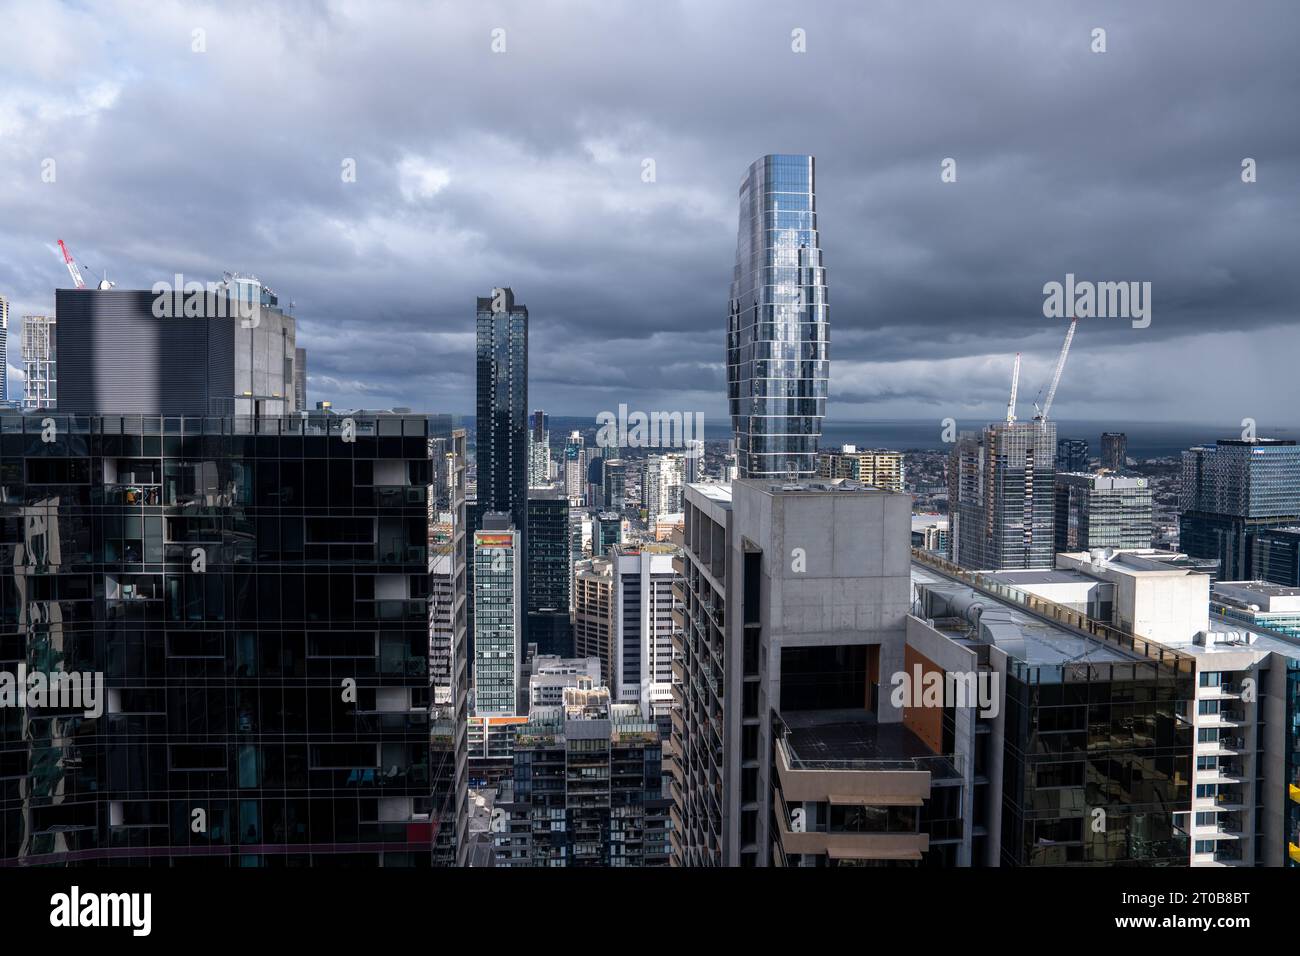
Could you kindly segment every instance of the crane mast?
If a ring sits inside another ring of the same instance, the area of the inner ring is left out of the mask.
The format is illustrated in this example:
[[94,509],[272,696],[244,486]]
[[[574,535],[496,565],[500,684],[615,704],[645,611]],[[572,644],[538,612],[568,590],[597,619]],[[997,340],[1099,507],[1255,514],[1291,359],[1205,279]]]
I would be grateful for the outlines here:
[[1077,318],[1072,318],[1068,328],[1065,340],[1054,371],[1041,412],[1035,417],[1038,421],[1046,422],[1065,364],[1077,324]]
[[1017,352],[1015,358],[1013,368],[1010,396],[1006,413],[1006,423],[1013,423],[1015,420],[1015,410],[1021,361],[1021,353]]

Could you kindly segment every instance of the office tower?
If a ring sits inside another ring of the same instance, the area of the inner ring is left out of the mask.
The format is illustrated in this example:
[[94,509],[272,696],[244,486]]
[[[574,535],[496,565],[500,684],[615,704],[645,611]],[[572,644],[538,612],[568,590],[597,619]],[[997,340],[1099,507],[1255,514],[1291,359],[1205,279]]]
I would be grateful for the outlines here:
[[8,336],[10,307],[8,299],[0,294],[0,406],[8,401],[7,381],[8,361]]
[[454,801],[443,753],[431,763],[428,501],[431,472],[428,421],[422,416],[356,415],[354,441],[345,441],[339,419],[325,416],[244,418],[69,415],[54,411],[58,439],[44,443],[41,416],[4,415],[0,446],[6,466],[17,462],[0,507],[4,577],[0,585],[0,671],[18,667],[103,675],[102,714],[0,707],[0,762],[9,781],[0,791],[0,860],[21,865],[202,863],[232,866],[288,866],[312,864],[426,865],[449,850],[431,831],[455,809],[432,800]]
[[1115,471],[1124,471],[1127,467],[1127,437],[1125,433],[1106,432],[1101,435],[1101,467]]
[[57,355],[56,318],[51,316],[25,315],[23,319],[21,346],[21,355],[25,371],[24,396],[22,406],[25,410],[52,409],[57,407]]
[[529,451],[528,484],[530,488],[546,486],[550,484],[550,458],[549,417],[543,410],[533,410],[529,422]]
[[615,656],[613,643],[615,630],[614,609],[615,602],[613,564],[610,558],[597,557],[575,563],[574,584],[574,652],[577,657],[597,659],[600,663],[600,685],[608,687],[613,683],[615,671],[612,666]]
[[605,556],[580,563],[575,573],[575,653],[600,659],[603,679],[618,702],[637,705],[648,718],[667,719],[671,707],[672,617],[674,568],[671,561],[677,549],[672,545],[647,543],[639,546],[615,547]]
[[467,592],[467,528],[465,506],[466,430],[452,427],[442,416],[429,416],[432,477],[429,496],[430,642],[430,759],[434,814],[434,865],[466,866],[468,850],[468,749],[467,730],[469,683]]
[[1054,469],[1056,438],[1054,422],[1033,421],[1009,423],[999,422],[988,425],[979,434],[963,431],[949,456],[950,559],[965,569],[988,570],[1007,568],[1051,568],[1054,554]]
[[[56,403],[59,410],[81,415],[102,414],[279,416],[293,411],[295,318],[279,309],[277,296],[252,277],[232,276],[214,293],[196,292],[180,297],[143,290],[57,289],[56,293],[61,389]],[[245,319],[238,313],[239,303],[257,303],[256,315]],[[156,310],[160,304],[174,310],[161,319]]]
[[614,511],[620,511],[626,507],[626,474],[627,464],[624,459],[607,459],[604,465],[604,484],[603,491],[604,507]]
[[565,687],[561,704],[534,708],[515,740],[513,780],[502,783],[496,804],[504,813],[503,828],[495,834],[496,866],[581,866],[618,867],[665,866],[669,863],[667,837],[669,800],[661,795],[662,748],[655,724],[645,720],[635,706],[612,703],[606,688]]
[[1250,441],[1221,439],[1213,446],[1200,446],[1183,452],[1180,497],[1180,548],[1194,558],[1217,558],[1220,562],[1219,578],[1226,580],[1246,580],[1261,576],[1255,568],[1255,540],[1260,531],[1300,524],[1300,449],[1293,440],[1259,439]]
[[622,544],[622,528],[623,520],[620,514],[613,512],[599,512],[592,520],[592,557],[602,557],[607,556],[609,549]]
[[563,470],[563,483],[565,492],[571,500],[583,503],[586,477],[586,466],[585,441],[581,431],[571,431],[564,448]]
[[1057,474],[1055,478],[1055,551],[1076,551],[1094,548],[1147,548],[1151,546],[1154,527],[1152,491],[1146,478],[1120,476],[1109,474]]
[[307,378],[307,361],[305,348],[297,347],[294,352],[294,366],[293,373],[295,404],[295,411],[306,411],[308,407],[307,388],[306,384]]
[[531,489],[527,507],[528,521],[527,551],[526,632],[528,643],[536,644],[540,654],[547,655],[572,656],[573,640],[570,620],[572,564],[568,499],[557,489]]
[[1257,532],[1252,547],[1252,565],[1255,577],[1261,580],[1289,587],[1300,587],[1300,525],[1270,528]]
[[508,514],[490,511],[483,514],[479,531],[474,534],[473,580],[474,600],[474,665],[475,715],[488,717],[519,714],[523,703],[520,683],[523,660],[523,594],[520,582],[522,561],[520,535]]
[[676,454],[646,456],[642,481],[642,504],[647,513],[647,520],[653,522],[659,514],[674,514],[682,511],[682,497],[686,473],[684,456]]
[[815,160],[808,155],[768,155],[752,163],[740,187],[737,252],[728,313],[727,370],[729,404],[741,478],[813,476],[829,377],[829,309],[815,205]]
[[691,439],[686,444],[685,456],[686,460],[685,464],[686,472],[685,479],[686,483],[694,483],[700,480],[704,456],[704,443],[702,439]]
[[511,514],[518,531],[524,531],[528,480],[527,378],[528,372],[528,312],[525,306],[516,303],[511,288],[495,289],[491,297],[477,299],[476,347],[477,365],[476,447],[477,451],[477,503],[486,511]]
[[840,451],[819,451],[817,457],[817,477],[827,479],[846,478],[894,491],[902,491],[904,486],[903,473],[903,460],[901,452],[884,450],[859,450],[853,445],[843,445]]
[[586,472],[585,503],[588,507],[597,508],[602,508],[606,507],[603,493],[605,460],[603,456],[604,449],[597,447],[587,449],[588,457]]
[[1089,446],[1087,440],[1083,439],[1062,438],[1058,440],[1057,445],[1056,472],[1083,473],[1088,472],[1089,460]]

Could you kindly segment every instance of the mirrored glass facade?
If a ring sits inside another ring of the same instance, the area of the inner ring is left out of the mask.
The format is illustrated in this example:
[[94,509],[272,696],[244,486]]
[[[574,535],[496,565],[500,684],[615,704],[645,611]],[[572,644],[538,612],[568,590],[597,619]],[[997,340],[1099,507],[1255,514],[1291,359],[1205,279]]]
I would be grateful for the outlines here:
[[807,477],[816,474],[816,453],[825,411],[829,373],[827,288],[817,225],[814,158],[807,155],[767,155],[751,165],[740,188],[737,252],[729,306],[727,360],[730,416],[735,437],[739,477]]
[[[431,733],[429,506],[438,484],[432,471],[430,422],[425,416],[374,415],[267,418],[78,417],[54,413],[52,431],[36,416],[0,415],[0,672],[87,673],[103,681],[97,714],[82,707],[0,707],[0,865],[99,864],[257,866],[334,865],[425,865],[456,856],[437,831],[457,825],[463,737]],[[454,708],[464,690],[443,695]],[[464,665],[450,669],[463,682]]]

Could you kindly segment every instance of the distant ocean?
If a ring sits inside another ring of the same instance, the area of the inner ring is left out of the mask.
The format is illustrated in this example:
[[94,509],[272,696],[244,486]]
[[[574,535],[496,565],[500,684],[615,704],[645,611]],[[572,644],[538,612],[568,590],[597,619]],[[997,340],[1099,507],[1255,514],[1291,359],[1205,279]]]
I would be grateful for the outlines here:
[[[1056,422],[1058,438],[1081,438],[1088,441],[1091,456],[1100,456],[1100,435],[1106,431],[1122,431],[1127,435],[1129,458],[1144,459],[1176,456],[1194,445],[1211,443],[1220,438],[1239,438],[1241,424],[1204,425],[1177,423],[1108,422],[1062,420]],[[944,449],[939,420],[839,420],[832,418],[823,423],[821,446],[829,448],[845,444],[896,449]],[[596,426],[594,417],[551,416],[550,423],[553,444],[562,442],[564,435],[573,430],[592,431]],[[705,439],[725,441],[731,437],[730,423],[726,418],[705,418]],[[1260,427],[1259,436],[1300,440],[1300,426],[1278,428]],[[977,430],[987,423],[984,419],[958,420],[958,430]],[[466,416],[467,425],[473,422],[473,416]]]

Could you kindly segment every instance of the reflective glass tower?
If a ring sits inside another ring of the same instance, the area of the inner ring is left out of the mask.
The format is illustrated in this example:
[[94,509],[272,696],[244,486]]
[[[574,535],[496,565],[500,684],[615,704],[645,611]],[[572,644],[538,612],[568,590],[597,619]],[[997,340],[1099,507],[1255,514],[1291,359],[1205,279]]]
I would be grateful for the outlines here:
[[511,514],[518,528],[524,525],[528,483],[527,354],[528,311],[524,305],[516,303],[511,288],[495,289],[491,297],[477,299],[476,345],[477,371],[476,443],[477,457],[477,500],[482,510]]
[[768,155],[752,163],[740,187],[737,253],[729,307],[727,358],[730,414],[736,443],[739,478],[814,476],[816,469],[816,453],[825,409],[829,371],[827,290],[816,218],[814,157],[806,155]]

